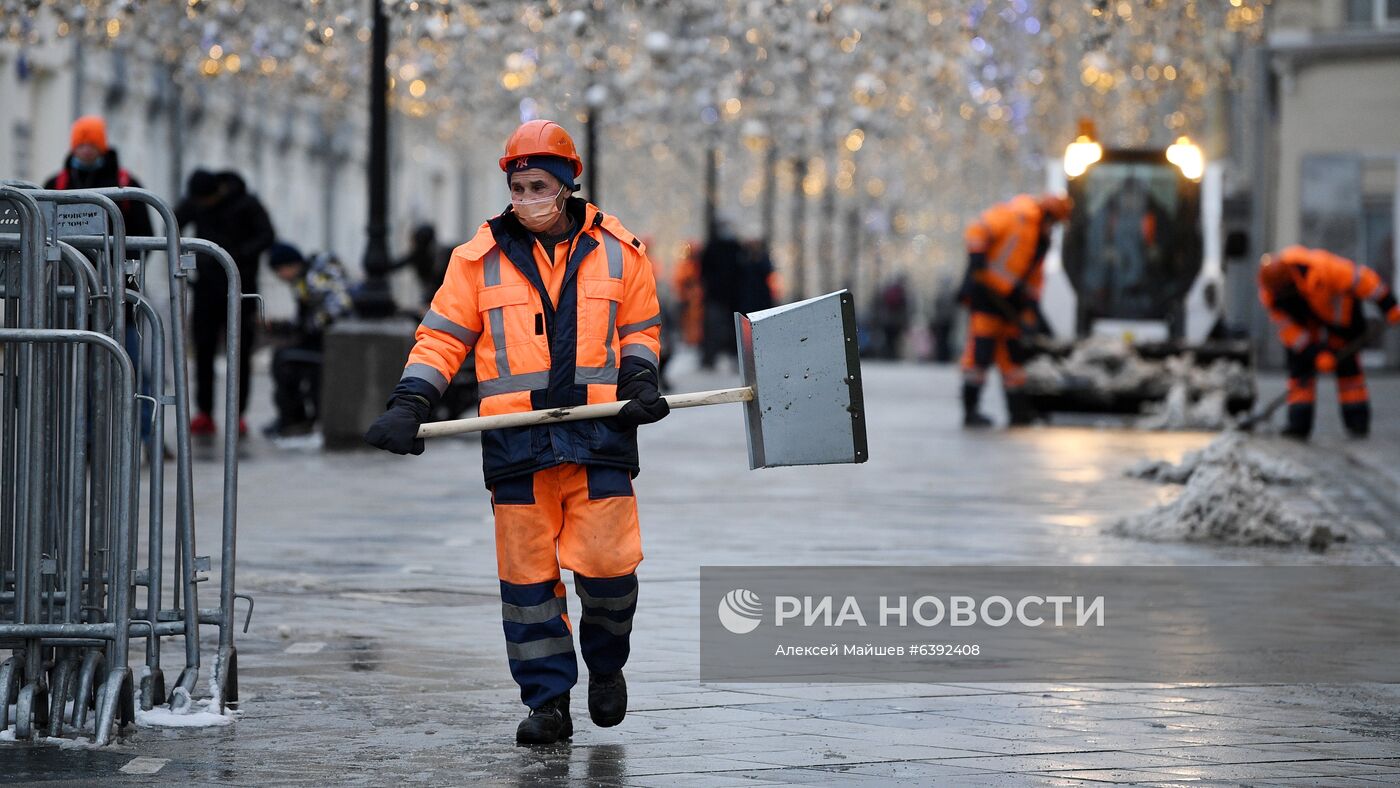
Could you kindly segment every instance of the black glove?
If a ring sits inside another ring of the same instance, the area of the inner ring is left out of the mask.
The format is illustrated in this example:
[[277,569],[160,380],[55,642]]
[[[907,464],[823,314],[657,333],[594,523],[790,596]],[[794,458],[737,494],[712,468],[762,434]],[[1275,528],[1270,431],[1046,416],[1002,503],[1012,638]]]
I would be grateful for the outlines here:
[[424,439],[416,437],[419,427],[431,415],[431,405],[425,398],[417,395],[399,395],[392,399],[388,408],[371,426],[365,436],[366,442],[373,446],[401,455],[409,454],[421,455],[425,450]]
[[1317,367],[1319,356],[1327,349],[1323,343],[1317,342],[1309,345],[1299,351],[1290,351],[1287,355],[1287,365],[1290,377],[1300,380],[1309,380],[1317,376],[1319,371]]
[[631,370],[622,372],[617,388],[617,396],[619,400],[630,400],[617,415],[609,420],[614,429],[623,430],[633,429],[639,425],[654,423],[669,414],[670,408],[665,399],[660,396],[656,371],[649,365],[639,365]]
[[1315,342],[1304,348],[1299,354],[1300,362],[1304,364],[1309,368],[1315,368],[1318,358],[1326,349],[1326,345],[1321,342]]
[[1015,311],[1019,313],[1029,308],[1035,302],[1024,282],[1017,282],[1008,296],[1007,301]]

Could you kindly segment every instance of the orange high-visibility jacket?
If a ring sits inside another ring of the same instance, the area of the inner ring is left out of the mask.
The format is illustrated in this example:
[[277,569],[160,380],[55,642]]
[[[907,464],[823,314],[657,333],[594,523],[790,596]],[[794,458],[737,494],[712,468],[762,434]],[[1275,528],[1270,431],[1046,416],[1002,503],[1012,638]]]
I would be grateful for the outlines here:
[[965,239],[970,256],[985,255],[986,265],[972,272],[973,280],[1004,298],[1010,295],[1018,283],[1028,295],[1038,299],[1043,285],[1042,259],[1044,252],[1040,245],[1044,215],[1036,199],[1024,193],[988,209],[966,230]]
[[699,346],[703,340],[704,302],[703,284],[700,276],[699,263],[694,251],[699,247],[698,243],[687,242],[675,270],[673,277],[673,291],[677,300],[680,305],[682,336],[686,343],[693,346]]
[[1277,255],[1276,260],[1287,265],[1297,295],[1292,297],[1261,287],[1260,297],[1278,328],[1281,340],[1291,349],[1299,352],[1318,339],[1317,333],[1324,326],[1342,329],[1352,324],[1360,307],[1357,299],[1384,301],[1389,292],[1377,273],[1369,268],[1322,249],[1311,249],[1296,245],[1285,248]]
[[[444,280],[419,328],[401,382],[424,382],[442,392],[469,352],[474,350],[482,416],[566,406],[615,401],[619,374],[638,364],[659,366],[661,317],[651,265],[643,244],[613,217],[578,198],[571,198],[566,206],[580,227],[566,255],[561,249],[555,262],[509,210],[484,224],[472,240],[454,250]],[[483,453],[487,484],[566,462],[624,467],[636,472],[639,466],[634,431],[615,431],[606,421],[592,420],[484,432]]]

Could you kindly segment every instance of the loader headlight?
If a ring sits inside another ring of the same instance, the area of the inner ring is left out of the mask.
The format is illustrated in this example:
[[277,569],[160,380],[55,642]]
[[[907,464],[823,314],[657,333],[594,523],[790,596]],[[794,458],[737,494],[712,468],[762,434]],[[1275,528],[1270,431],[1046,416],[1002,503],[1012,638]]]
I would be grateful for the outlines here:
[[1064,159],[1064,167],[1066,174],[1069,178],[1074,178],[1084,174],[1091,165],[1099,161],[1102,157],[1103,153],[1101,145],[1085,134],[1080,134],[1075,141],[1067,146]]
[[1173,144],[1167,148],[1166,157],[1169,162],[1178,167],[1183,176],[1193,181],[1199,181],[1203,176],[1205,165],[1204,156],[1201,148],[1192,142],[1187,136],[1183,135]]

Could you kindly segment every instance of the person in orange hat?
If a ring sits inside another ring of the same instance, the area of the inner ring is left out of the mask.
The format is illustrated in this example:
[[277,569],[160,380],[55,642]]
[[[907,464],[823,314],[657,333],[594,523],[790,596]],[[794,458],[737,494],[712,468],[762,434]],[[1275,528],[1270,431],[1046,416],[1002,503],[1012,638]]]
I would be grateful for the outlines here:
[[1361,301],[1374,301],[1389,324],[1400,324],[1400,308],[1394,295],[1374,270],[1329,252],[1294,245],[1262,258],[1259,272],[1260,298],[1278,328],[1280,338],[1286,347],[1289,375],[1287,395],[1287,425],[1283,434],[1298,439],[1308,439],[1313,425],[1316,394],[1316,378],[1319,373],[1335,372],[1344,427],[1355,438],[1369,434],[1371,411],[1365,376],[1356,353],[1340,360],[1334,353],[1368,330]]
[[[128,171],[120,165],[116,149],[109,145],[105,121],[99,116],[89,115],[78,118],[72,125],[70,135],[70,149],[59,172],[45,181],[44,188],[61,190],[115,187],[141,187],[140,182]],[[153,234],[153,227],[147,207],[142,203],[124,200],[117,203],[122,212],[127,236],[149,236]]]
[[[105,121],[99,116],[89,115],[78,118],[72,125],[70,135],[70,149],[60,170],[45,182],[44,188],[58,190],[121,187],[141,188],[141,184],[130,172],[120,165],[116,149],[109,145]],[[147,205],[133,200],[118,200],[117,205],[122,215],[127,237],[153,236],[153,227]],[[141,366],[141,341],[137,322],[131,305],[127,304],[125,346],[134,366],[141,374],[140,386],[143,393],[149,393],[149,375]],[[151,405],[143,399],[141,406],[143,416],[140,420],[143,440],[149,437],[151,420],[149,416]],[[135,289],[137,280],[132,276],[126,284]]]
[[965,427],[981,428],[992,422],[978,411],[978,402],[990,367],[995,363],[1001,374],[1011,426],[1027,425],[1035,417],[1025,391],[1024,353],[1021,341],[1023,326],[1038,324],[1038,307],[1043,280],[1042,264],[1054,225],[1067,220],[1073,205],[1068,195],[1049,193],[1037,196],[1023,194],[989,208],[965,231],[969,262],[960,297],[969,309],[969,327],[966,347],[961,362],[963,373],[962,397]]
[[499,163],[508,180],[512,204],[481,226],[473,240],[454,249],[444,281],[416,333],[416,344],[386,410],[365,434],[368,444],[399,454],[422,454],[425,443],[416,435],[469,353],[474,352],[481,416],[629,400],[616,418],[489,430],[481,434],[485,483],[491,492],[508,664],[530,714],[516,729],[519,744],[549,744],[573,736],[568,697],[579,675],[561,567],[572,571],[582,610],[577,622],[580,651],[589,671],[588,704],[591,720],[601,728],[620,724],[628,708],[623,668],[628,658],[638,587],[635,571],[643,557],[632,479],[640,470],[636,428],[665,418],[670,409],[659,393],[661,315],[652,266],[643,243],[616,218],[572,194],[584,166],[567,131],[552,121],[532,120],[511,134]]

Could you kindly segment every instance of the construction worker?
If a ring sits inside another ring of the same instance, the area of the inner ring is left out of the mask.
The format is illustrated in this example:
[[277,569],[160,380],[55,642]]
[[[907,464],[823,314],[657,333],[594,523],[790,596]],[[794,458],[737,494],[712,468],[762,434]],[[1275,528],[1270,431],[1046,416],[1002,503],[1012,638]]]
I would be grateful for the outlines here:
[[573,735],[568,695],[578,676],[561,568],[572,570],[583,613],[577,620],[581,652],[589,670],[588,710],[594,723],[605,728],[622,722],[628,699],[623,674],[638,589],[635,570],[642,558],[637,508],[631,481],[639,469],[635,427],[662,419],[670,410],[659,394],[660,312],[651,265],[643,244],[614,217],[572,195],[583,166],[570,135],[555,122],[533,119],[511,134],[499,164],[508,176],[512,206],[483,225],[472,240],[454,250],[445,277],[416,333],[417,342],[386,410],[365,435],[370,444],[400,454],[423,452],[423,441],[415,436],[467,354],[474,350],[482,416],[630,399],[616,418],[491,430],[482,435],[485,483],[491,491],[508,663],[530,713],[517,730],[518,744],[549,744]]
[[680,323],[684,342],[693,347],[699,348],[703,342],[704,324],[704,293],[698,253],[701,247],[700,241],[692,241],[683,242],[676,267],[672,280],[672,289],[681,308]]
[[1067,219],[1073,203],[1063,194],[1046,194],[1039,196],[1021,195],[987,209],[965,232],[970,263],[959,295],[969,310],[968,338],[961,362],[963,373],[962,397],[965,427],[987,427],[992,422],[977,409],[989,368],[995,363],[1000,371],[1011,426],[1028,425],[1035,416],[1023,388],[1025,384],[1023,331],[1039,323],[1038,305],[1043,279],[1042,263],[1054,225]]
[[1350,436],[1363,437],[1369,433],[1371,414],[1368,391],[1357,351],[1341,359],[1334,354],[1368,332],[1361,300],[1375,301],[1389,324],[1400,323],[1400,309],[1394,295],[1374,270],[1329,252],[1295,245],[1284,249],[1276,255],[1263,255],[1259,272],[1260,298],[1278,327],[1280,337],[1286,348],[1289,374],[1287,397],[1287,424],[1284,435],[1307,440],[1313,427],[1317,374],[1335,371],[1343,423]]

